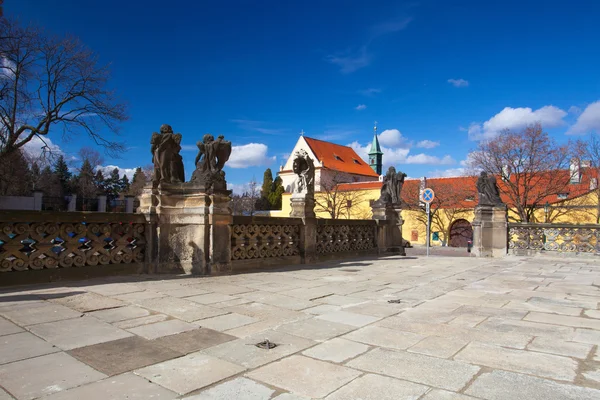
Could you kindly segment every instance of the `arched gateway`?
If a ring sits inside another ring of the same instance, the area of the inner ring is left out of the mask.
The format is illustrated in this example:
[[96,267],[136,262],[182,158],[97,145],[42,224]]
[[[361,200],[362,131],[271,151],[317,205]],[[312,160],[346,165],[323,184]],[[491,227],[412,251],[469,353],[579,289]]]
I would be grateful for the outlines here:
[[450,235],[449,246],[454,247],[467,247],[468,241],[472,240],[473,233],[471,224],[467,220],[463,219],[457,219],[451,226],[450,231]]

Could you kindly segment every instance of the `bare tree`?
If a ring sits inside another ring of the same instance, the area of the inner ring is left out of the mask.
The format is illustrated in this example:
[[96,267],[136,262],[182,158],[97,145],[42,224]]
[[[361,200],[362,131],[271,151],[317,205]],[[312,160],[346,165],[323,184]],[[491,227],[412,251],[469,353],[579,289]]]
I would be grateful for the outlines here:
[[516,216],[509,215],[509,217],[521,222],[530,222],[534,217],[535,211],[543,206],[549,196],[556,195],[566,192],[570,181],[570,174],[565,170],[568,170],[570,159],[574,152],[571,144],[559,145],[545,132],[539,124],[535,124],[520,131],[505,130],[495,138],[488,141],[482,141],[472,156],[472,166],[479,169],[500,177],[503,182],[499,182],[500,191],[509,201],[509,206],[514,208]]
[[600,224],[600,138],[600,134],[592,133],[588,141],[579,140],[577,143],[577,154],[580,159],[588,161],[589,165],[585,171],[589,175],[588,177],[590,181],[590,191],[596,196],[596,200],[594,210],[594,217],[597,224]]
[[103,146],[109,154],[115,154],[124,150],[123,144],[112,140],[103,134],[103,127],[114,133],[118,133],[118,125],[127,119],[124,104],[118,102],[111,91],[106,88],[109,76],[108,66],[99,66],[97,57],[75,38],[57,38],[44,35],[39,29],[29,27],[23,28],[18,23],[6,18],[0,18],[0,112],[0,157],[19,149],[36,137],[48,146],[46,139],[51,132],[61,131],[63,136],[77,135],[82,132],[87,134],[99,145]]
[[87,160],[90,164],[94,170],[99,166],[100,166],[104,163],[104,159],[100,153],[96,150],[92,148],[88,147],[83,147],[79,150],[78,155],[81,160]]
[[[477,203],[477,192],[474,185],[475,179],[466,177],[459,185],[454,179],[432,179],[427,181],[427,186],[433,189],[435,193],[434,201],[430,204],[430,225],[431,231],[441,232],[442,237],[442,241],[446,243],[450,243],[450,232],[452,225],[456,220],[467,218]],[[427,225],[427,217],[424,206],[423,208],[419,199],[419,184],[409,185],[405,184],[401,195],[402,197],[403,208],[409,210],[416,212],[416,218],[425,229]]]
[[236,194],[232,196],[232,210],[234,215],[247,215],[252,216],[256,211],[256,205],[257,201],[261,198],[261,188],[255,178],[254,176],[251,181],[244,187],[244,192],[241,194]]
[[364,191],[351,188],[343,185],[348,182],[347,177],[340,173],[336,173],[332,176],[324,179],[322,176],[320,187],[321,191],[315,195],[315,213],[327,213],[330,219],[348,219],[352,218],[359,219],[365,219],[370,217],[370,213],[369,208],[362,204],[368,201]]

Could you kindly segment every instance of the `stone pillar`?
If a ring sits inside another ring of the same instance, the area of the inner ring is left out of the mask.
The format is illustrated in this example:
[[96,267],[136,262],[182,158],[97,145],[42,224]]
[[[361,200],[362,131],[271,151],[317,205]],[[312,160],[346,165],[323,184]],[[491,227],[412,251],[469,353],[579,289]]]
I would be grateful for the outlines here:
[[229,204],[229,191],[223,190],[208,194],[203,188],[187,184],[161,184],[160,188],[145,187],[140,199],[140,212],[145,214],[148,225],[148,240],[152,242],[152,249],[148,249],[151,255],[148,260],[150,273],[180,273],[202,275],[227,273],[231,271],[231,226],[233,218]]
[[302,218],[303,222],[300,234],[300,253],[303,264],[309,264],[317,261],[316,245],[317,241],[317,221],[314,209],[315,206],[314,193],[294,193],[291,197],[291,208],[290,217],[295,218]]
[[40,211],[42,210],[43,196],[43,192],[39,191],[34,191],[33,193],[34,205],[33,210]]
[[125,212],[128,213],[134,213],[134,201],[135,197],[133,196],[127,195],[129,196],[125,196]]
[[230,191],[225,190],[217,191],[210,195],[209,217],[210,231],[210,239],[208,251],[208,262],[207,269],[209,274],[214,275],[231,273],[232,269],[231,258],[231,232],[233,221],[232,211],[230,207]]
[[394,253],[400,255],[406,255],[403,244],[402,231],[403,220],[401,216],[401,208],[390,205],[385,205],[377,206],[377,205],[372,208],[373,214],[373,218],[378,222],[377,235],[378,248],[380,254],[387,253]]
[[67,210],[71,212],[73,211],[77,211],[76,208],[77,199],[77,195],[75,194],[71,194],[70,196]]
[[103,194],[99,194],[101,195],[98,195],[98,212],[106,212],[107,206],[107,195]]
[[475,206],[475,217],[473,223],[473,255],[480,257],[503,257],[507,254],[508,246],[508,223],[507,208],[505,204],[500,206]]

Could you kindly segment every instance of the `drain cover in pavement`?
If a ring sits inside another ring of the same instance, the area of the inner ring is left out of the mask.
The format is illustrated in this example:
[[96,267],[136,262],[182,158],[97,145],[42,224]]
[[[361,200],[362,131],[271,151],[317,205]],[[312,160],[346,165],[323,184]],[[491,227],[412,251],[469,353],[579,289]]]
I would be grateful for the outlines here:
[[266,350],[272,349],[278,346],[278,345],[270,341],[267,339],[263,341],[255,344],[256,347],[263,349],[268,349]]
[[389,300],[388,303],[400,303],[403,301],[399,299],[395,299],[393,300]]

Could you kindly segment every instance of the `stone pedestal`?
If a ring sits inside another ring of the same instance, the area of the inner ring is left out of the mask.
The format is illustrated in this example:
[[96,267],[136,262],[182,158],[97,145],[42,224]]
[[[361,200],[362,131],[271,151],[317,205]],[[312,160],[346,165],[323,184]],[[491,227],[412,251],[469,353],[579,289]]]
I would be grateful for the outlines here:
[[128,213],[133,213],[134,211],[134,201],[135,197],[133,196],[128,195],[126,196],[125,197],[125,212]]
[[202,188],[184,184],[163,184],[156,188],[146,187],[140,197],[140,212],[145,214],[148,224],[149,235],[147,235],[150,241],[147,261],[150,267],[148,272],[161,273],[170,272],[205,275],[230,272],[231,232],[232,215],[229,206],[229,191],[220,191],[209,194]]
[[504,205],[500,206],[479,206],[475,207],[475,216],[473,222],[473,255],[480,257],[503,257],[507,254],[508,242],[508,226],[507,207]]
[[34,203],[33,210],[40,211],[42,210],[43,198],[43,192],[39,191],[34,191],[33,194]]
[[67,207],[67,211],[72,212],[77,211],[77,206],[76,208],[77,200],[77,195],[73,194],[71,194],[69,198],[68,206]]
[[315,204],[314,195],[309,193],[294,193],[291,197],[291,208],[290,217],[295,218],[316,218],[314,210]]
[[98,207],[97,211],[100,212],[106,212],[107,208],[107,195],[103,195],[105,194],[101,195],[98,195]]
[[402,238],[402,230],[403,220],[401,216],[401,208],[390,205],[384,205],[382,206],[376,206],[372,208],[373,214],[373,219],[377,221],[378,225],[377,234],[378,247],[380,253],[393,253],[401,255],[406,255]]

